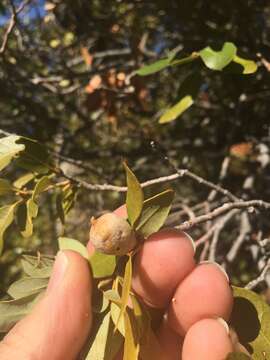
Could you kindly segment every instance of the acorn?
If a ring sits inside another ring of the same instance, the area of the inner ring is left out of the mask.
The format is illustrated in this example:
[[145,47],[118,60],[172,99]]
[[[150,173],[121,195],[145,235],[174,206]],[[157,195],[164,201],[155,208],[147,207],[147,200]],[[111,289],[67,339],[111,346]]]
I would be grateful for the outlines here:
[[128,222],[123,218],[118,216],[111,212],[103,215],[96,219],[91,217],[90,224],[91,222],[90,235],[90,240],[94,246],[97,251],[107,254],[116,255],[124,255],[131,251],[136,246],[137,242],[136,236],[134,231]]

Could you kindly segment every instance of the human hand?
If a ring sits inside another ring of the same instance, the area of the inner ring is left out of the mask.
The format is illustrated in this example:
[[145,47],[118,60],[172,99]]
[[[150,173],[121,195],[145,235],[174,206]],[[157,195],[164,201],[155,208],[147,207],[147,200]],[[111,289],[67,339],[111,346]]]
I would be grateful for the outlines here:
[[[227,278],[216,264],[203,264],[196,266],[193,258],[194,252],[193,242],[186,234],[173,230],[164,230],[150,236],[136,256],[134,264],[133,289],[142,298],[146,304],[164,309],[164,318],[157,332],[157,337],[161,346],[160,359],[180,359],[182,354],[182,359],[203,360],[220,360],[225,358],[227,354],[233,350],[233,345],[223,324],[215,317],[223,317],[226,321],[229,317],[233,301],[232,293]],[[32,313],[19,322],[6,336],[0,346],[0,359],[28,360],[33,358],[41,360],[49,359],[56,360],[77,358],[89,334],[92,321],[91,305],[92,281],[87,263],[80,255],[70,251],[61,251],[57,256],[47,291],[41,301],[37,304]],[[123,210],[117,210],[118,215],[123,215]],[[93,250],[90,243],[89,250]]]

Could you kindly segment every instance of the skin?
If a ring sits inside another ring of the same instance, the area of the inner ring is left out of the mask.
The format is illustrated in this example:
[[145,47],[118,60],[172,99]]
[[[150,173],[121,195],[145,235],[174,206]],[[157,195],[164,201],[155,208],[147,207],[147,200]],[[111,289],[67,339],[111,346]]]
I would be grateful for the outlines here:
[[[226,277],[216,265],[195,265],[194,258],[194,248],[191,239],[186,234],[168,229],[155,234],[149,238],[138,252],[134,265],[133,289],[142,299],[146,304],[163,309],[164,316],[156,335],[161,347],[159,360],[190,359],[194,360],[198,359],[223,360],[232,348],[232,343],[226,329],[218,320],[209,318],[213,315],[228,318],[232,307],[233,299]],[[32,359],[45,360],[77,359],[82,348],[91,330],[92,318],[91,306],[92,278],[85,260],[79,255],[71,251],[63,251],[58,254],[48,288],[44,296],[29,315],[15,325],[0,344],[0,360],[28,360]],[[206,294],[213,294],[209,301],[204,301],[203,307],[193,299],[200,298],[202,290]],[[186,303],[193,306],[186,306],[185,313],[181,316],[181,293],[184,293]],[[115,212],[120,216],[125,216],[125,208],[120,208]],[[88,248],[90,255],[94,251],[93,246],[88,243]],[[202,318],[207,315],[208,323],[203,322]],[[187,332],[186,337],[181,336],[182,332]],[[200,353],[204,353],[204,357],[198,357]],[[116,360],[122,359],[120,354]],[[216,352],[212,351],[217,348]]]

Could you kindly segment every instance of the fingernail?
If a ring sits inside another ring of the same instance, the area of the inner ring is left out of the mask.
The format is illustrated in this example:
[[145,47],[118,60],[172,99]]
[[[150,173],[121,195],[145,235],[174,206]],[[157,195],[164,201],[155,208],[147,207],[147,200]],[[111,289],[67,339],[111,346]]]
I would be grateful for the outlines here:
[[184,232],[183,232],[187,237],[190,241],[192,245],[192,246],[195,254],[196,250],[196,245],[193,239],[188,233]]
[[47,289],[47,293],[50,293],[54,291],[59,285],[62,281],[64,277],[67,267],[68,263],[68,259],[66,255],[63,251],[59,251],[56,257],[55,264],[54,262],[53,270]]
[[203,261],[199,263],[199,265],[204,264],[212,264],[218,267],[222,272],[225,276],[228,282],[230,282],[229,277],[226,272],[224,268],[219,264],[215,262],[211,261]]
[[229,327],[226,321],[222,318],[219,317],[215,319],[225,328],[228,335],[229,335],[230,332]]

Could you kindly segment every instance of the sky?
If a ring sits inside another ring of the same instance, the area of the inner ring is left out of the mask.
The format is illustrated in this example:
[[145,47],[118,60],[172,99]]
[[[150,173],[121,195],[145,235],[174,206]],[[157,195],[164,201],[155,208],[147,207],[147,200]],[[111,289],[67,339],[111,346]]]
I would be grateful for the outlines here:
[[[30,21],[39,15],[44,16],[46,12],[45,12],[44,8],[45,0],[32,0],[30,4],[25,7],[24,11],[20,14],[19,18],[23,21],[27,21],[28,22]],[[6,15],[0,15],[0,26],[4,26],[3,25],[8,23],[9,20],[11,15],[9,11]],[[21,1],[15,0],[13,1],[17,8],[21,3]]]

